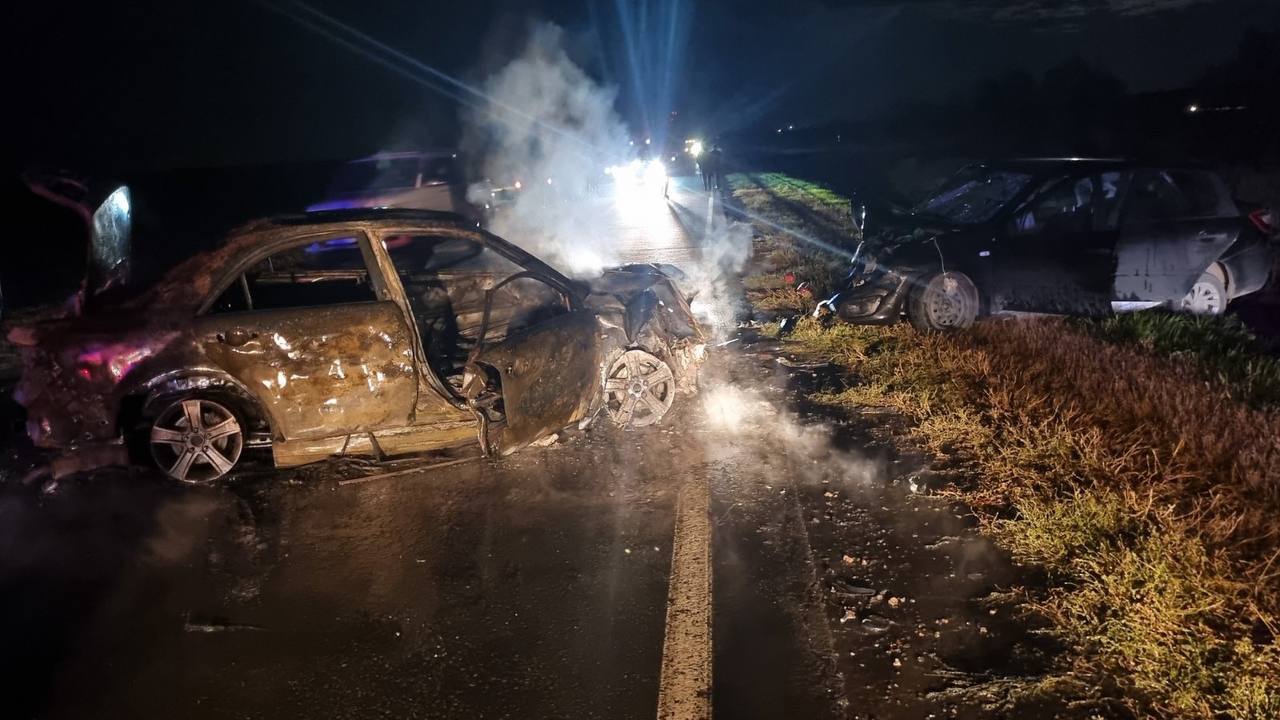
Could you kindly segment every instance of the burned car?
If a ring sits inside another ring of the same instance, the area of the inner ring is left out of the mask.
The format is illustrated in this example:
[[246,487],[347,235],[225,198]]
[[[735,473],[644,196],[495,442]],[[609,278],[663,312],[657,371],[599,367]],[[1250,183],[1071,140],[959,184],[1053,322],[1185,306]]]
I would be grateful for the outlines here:
[[25,368],[14,398],[28,409],[28,433],[36,445],[70,458],[57,471],[148,459],[175,480],[195,483],[215,481],[235,468],[247,447],[268,445],[276,466],[292,466],[343,454],[389,456],[478,442],[485,453],[506,454],[570,425],[603,415],[624,428],[660,422],[678,396],[693,393],[705,346],[703,335],[672,279],[656,266],[631,266],[606,273],[589,284],[571,280],[524,251],[453,214],[401,209],[327,211],[260,221],[236,230],[220,248],[177,264],[159,283],[132,297],[99,300],[83,315],[10,331],[11,340],[22,347]]
[[[969,326],[977,318],[993,312],[1018,311],[1086,315],[1167,306],[1199,314],[1222,314],[1232,299],[1260,290],[1270,278],[1272,250],[1256,217],[1242,213],[1219,176],[1204,170],[1154,167],[1119,161],[1067,159],[1010,161],[967,166],[912,210],[860,223],[864,232],[843,290],[819,306],[818,313],[832,312],[851,323],[890,324],[904,317],[926,331]],[[855,221],[866,213],[859,207]]]

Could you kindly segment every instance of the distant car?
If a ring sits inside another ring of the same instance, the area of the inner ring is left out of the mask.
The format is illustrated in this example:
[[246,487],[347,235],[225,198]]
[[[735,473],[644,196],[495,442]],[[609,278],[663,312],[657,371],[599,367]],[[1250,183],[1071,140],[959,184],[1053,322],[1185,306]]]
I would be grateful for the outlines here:
[[483,220],[483,212],[467,200],[467,190],[456,153],[449,151],[425,152],[412,151],[382,153],[345,163],[336,174],[326,197],[308,206],[307,211],[315,211],[360,208],[408,208],[456,213],[476,222]]
[[182,262],[153,287],[113,304],[103,300],[82,316],[13,329],[9,339],[22,348],[24,371],[14,396],[28,411],[28,433],[37,446],[57,451],[66,468],[82,469],[147,457],[175,481],[211,483],[234,469],[247,445],[270,445],[276,466],[291,466],[343,454],[393,455],[477,442],[485,452],[506,454],[569,425],[603,415],[624,428],[662,421],[678,395],[692,393],[706,344],[685,297],[659,266],[635,265],[606,272],[590,284],[573,281],[522,250],[455,215],[407,210],[347,210],[258,221],[235,232],[222,247]]
[[983,163],[966,167],[909,212],[862,221],[864,234],[844,289],[818,307],[853,323],[886,324],[906,318],[921,330],[968,327],[977,318],[995,311],[1018,311],[1088,315],[1165,306],[1199,314],[1221,315],[1231,300],[1258,290],[1268,282],[1273,251],[1256,218],[1241,213],[1221,178],[1209,171],[1104,160],[1055,159]]

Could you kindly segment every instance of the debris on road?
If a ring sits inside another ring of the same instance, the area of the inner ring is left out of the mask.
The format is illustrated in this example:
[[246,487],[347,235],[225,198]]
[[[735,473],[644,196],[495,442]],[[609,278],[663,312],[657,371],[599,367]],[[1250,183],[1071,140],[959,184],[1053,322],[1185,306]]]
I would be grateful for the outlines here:
[[266,631],[265,627],[250,624],[234,623],[219,619],[213,619],[203,622],[194,622],[188,617],[184,624],[184,631],[194,633],[214,633],[238,631]]
[[481,456],[469,457],[431,464],[418,465],[401,470],[355,478],[340,480],[337,485],[343,486],[400,476],[418,472],[434,470],[480,460]]
[[553,433],[532,442],[529,446],[536,447],[549,447],[557,442],[561,437],[557,434]]

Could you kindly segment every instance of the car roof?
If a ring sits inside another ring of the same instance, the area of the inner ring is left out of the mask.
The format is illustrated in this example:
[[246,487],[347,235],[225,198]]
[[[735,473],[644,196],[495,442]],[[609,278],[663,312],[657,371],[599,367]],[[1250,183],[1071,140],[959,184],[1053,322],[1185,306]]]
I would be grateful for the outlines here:
[[1122,169],[1138,166],[1133,161],[1117,158],[1091,158],[1070,157],[1066,158],[1019,158],[1000,160],[983,161],[975,164],[996,169],[1008,170],[1036,175],[1066,172],[1088,171],[1104,169]]

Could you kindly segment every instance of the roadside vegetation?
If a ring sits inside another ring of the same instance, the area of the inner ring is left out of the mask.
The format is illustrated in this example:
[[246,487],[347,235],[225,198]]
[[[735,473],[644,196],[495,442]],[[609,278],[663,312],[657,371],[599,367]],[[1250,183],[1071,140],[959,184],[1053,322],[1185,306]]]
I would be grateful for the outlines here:
[[[912,420],[914,440],[960,470],[966,479],[939,489],[972,507],[982,529],[1020,560],[1045,568],[1048,585],[1014,591],[1028,609],[1050,619],[1053,634],[1069,649],[1056,676],[1042,679],[1043,688],[1114,688],[1134,714],[1181,718],[1280,718],[1280,406],[1280,363],[1261,352],[1256,340],[1236,322],[1153,313],[1093,321],[1059,319],[986,321],[965,333],[923,336],[904,324],[876,329],[802,319],[790,339],[847,370],[846,388],[815,399],[841,408],[888,407]],[[755,304],[784,312],[812,308],[813,298],[776,279],[777,271],[764,266],[748,287]],[[767,175],[736,178],[735,194],[752,182],[770,182]],[[803,255],[812,252],[781,236],[769,239]],[[1064,674],[1083,683],[1059,683]]]

